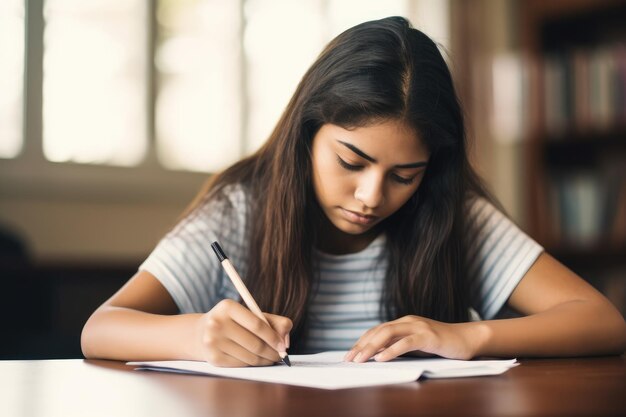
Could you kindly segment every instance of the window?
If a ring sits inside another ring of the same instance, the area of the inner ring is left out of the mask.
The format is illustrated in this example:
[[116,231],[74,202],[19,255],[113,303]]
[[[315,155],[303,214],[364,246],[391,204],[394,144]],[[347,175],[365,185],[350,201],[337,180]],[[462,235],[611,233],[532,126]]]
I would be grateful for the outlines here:
[[145,24],[146,19],[145,0],[46,0],[44,5],[43,108],[43,146],[46,159],[55,162],[66,162],[95,163],[128,166],[136,165],[144,158],[147,144],[146,125],[146,100],[147,48]]
[[0,104],[0,158],[14,158],[20,153],[22,146],[22,111],[24,104],[23,98],[24,46],[24,0],[3,0],[0,4],[0,64]]
[[247,68],[246,75],[247,95],[249,110],[246,134],[246,152],[250,153],[255,150],[266,140],[294,91],[301,77],[319,53],[325,42],[326,36],[323,4],[319,1],[309,0],[296,2],[288,0],[251,0],[246,3],[246,25],[243,37]]
[[239,4],[235,1],[200,0],[194,1],[160,0],[157,9],[157,31],[158,35],[155,62],[158,73],[158,89],[155,113],[157,154],[160,162],[168,168],[202,171],[214,171],[224,168],[241,156],[241,116],[242,108],[241,73],[242,57],[240,43],[241,21]]
[[327,42],[338,33],[357,22],[393,14],[407,15],[407,1],[383,2],[374,1],[270,0],[247,0],[239,3],[204,0],[184,2],[172,0],[161,0],[157,11],[158,33],[156,66],[159,76],[156,106],[156,135],[159,160],[169,168],[208,171],[219,170],[257,149],[268,137],[302,76]]
[[309,0],[296,2],[288,0],[248,0],[245,4],[246,24],[243,37],[246,62],[246,77],[248,112],[246,136],[244,140],[246,153],[250,153],[257,149],[268,137],[292,95],[300,79],[328,41],[344,30],[361,22],[392,15],[409,16],[409,0],[368,1],[360,0]]
[[[296,2],[289,0],[160,0],[153,2],[142,0],[45,0],[26,3],[22,0],[2,0],[0,7],[0,83],[3,93],[0,97],[0,158],[27,159],[34,165],[52,164],[58,171],[68,166],[128,167],[150,179],[157,172],[214,172],[253,152],[266,140],[305,71],[330,39],[347,28],[363,21],[393,15],[406,15],[420,28],[423,21],[440,30],[447,30],[447,2],[436,0],[303,0]],[[29,55],[39,56],[40,69],[36,59],[30,59],[29,86],[42,91],[25,107],[23,93],[25,15],[29,16]],[[22,148],[31,153],[40,148],[40,159],[19,154]],[[23,125],[36,132],[23,139]],[[31,24],[32,16],[41,16],[41,23]],[[23,123],[21,108],[29,108]],[[39,104],[41,112],[33,111],[33,103]],[[66,173],[61,178],[73,177]]]

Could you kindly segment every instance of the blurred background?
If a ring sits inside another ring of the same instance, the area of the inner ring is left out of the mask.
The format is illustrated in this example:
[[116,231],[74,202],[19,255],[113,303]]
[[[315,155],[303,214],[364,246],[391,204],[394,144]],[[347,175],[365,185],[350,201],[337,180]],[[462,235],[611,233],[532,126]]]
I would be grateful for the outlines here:
[[466,114],[473,164],[506,209],[511,218],[555,256],[603,292],[626,314],[626,29],[626,1],[608,0],[163,0],[1,0],[0,5],[0,281],[0,358],[80,358],[79,331],[91,312],[125,282],[175,221],[209,175],[257,149],[269,134],[304,72],[331,38],[359,22],[402,14],[438,43],[451,68]]

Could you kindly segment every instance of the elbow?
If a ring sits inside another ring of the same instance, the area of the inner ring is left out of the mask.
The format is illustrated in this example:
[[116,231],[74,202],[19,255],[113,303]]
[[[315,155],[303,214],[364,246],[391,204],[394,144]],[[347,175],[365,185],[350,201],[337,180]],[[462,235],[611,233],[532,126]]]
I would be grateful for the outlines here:
[[618,354],[622,354],[626,352],[626,322],[622,316],[621,318],[620,329],[618,333],[618,348],[616,353]]
[[89,318],[86,322],[81,332],[80,343],[83,356],[87,359],[93,359],[98,358],[94,351],[94,344],[95,346],[94,335],[95,330],[94,327],[94,317],[97,313],[96,310]]
[[626,321],[622,315],[615,307],[611,305],[611,312],[605,316],[605,322],[609,325],[607,333],[611,333],[611,342],[607,351],[608,354],[615,354],[620,355],[626,352]]
[[624,317],[618,308],[606,298],[602,298],[596,303],[591,303],[593,309],[587,312],[587,325],[589,329],[593,329],[592,333],[587,335],[587,342],[595,346],[586,354],[597,355],[620,355],[626,352],[626,322]]

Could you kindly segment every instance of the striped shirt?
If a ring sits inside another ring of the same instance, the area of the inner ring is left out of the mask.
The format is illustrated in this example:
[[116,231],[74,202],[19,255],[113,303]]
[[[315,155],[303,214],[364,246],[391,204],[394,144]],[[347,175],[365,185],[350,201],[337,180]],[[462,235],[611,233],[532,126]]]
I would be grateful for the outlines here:
[[[148,271],[158,279],[170,294],[182,313],[195,313],[208,311],[224,298],[239,299],[237,292],[210,248],[211,241],[218,240],[244,279],[248,271],[247,261],[249,228],[247,214],[250,209],[247,194],[241,185],[227,186],[218,198],[213,199],[197,208],[192,217],[184,220],[162,239],[139,269]],[[319,277],[309,308],[309,335],[305,351],[348,350],[366,330],[381,323],[380,302],[388,263],[384,233],[359,252],[341,255],[332,255],[315,250],[313,256],[314,276]],[[486,200],[477,198],[469,209],[466,236],[469,240],[468,261],[468,278],[472,308],[483,319],[492,319],[504,305],[516,286],[544,249],[525,234],[511,221]]]

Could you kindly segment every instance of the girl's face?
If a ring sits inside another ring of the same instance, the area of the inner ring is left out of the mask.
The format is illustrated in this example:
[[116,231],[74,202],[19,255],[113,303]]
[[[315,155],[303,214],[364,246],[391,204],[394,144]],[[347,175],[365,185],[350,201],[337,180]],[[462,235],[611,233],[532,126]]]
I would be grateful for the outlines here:
[[[418,188],[423,177],[429,157],[427,149],[412,128],[400,121],[393,119],[349,130],[333,124],[324,124],[313,138],[312,150],[313,183],[317,200],[330,224],[322,228],[321,241],[340,240],[344,250],[353,251],[361,249],[374,238],[377,233],[374,227],[402,207]],[[323,236],[330,233],[334,236]]]

